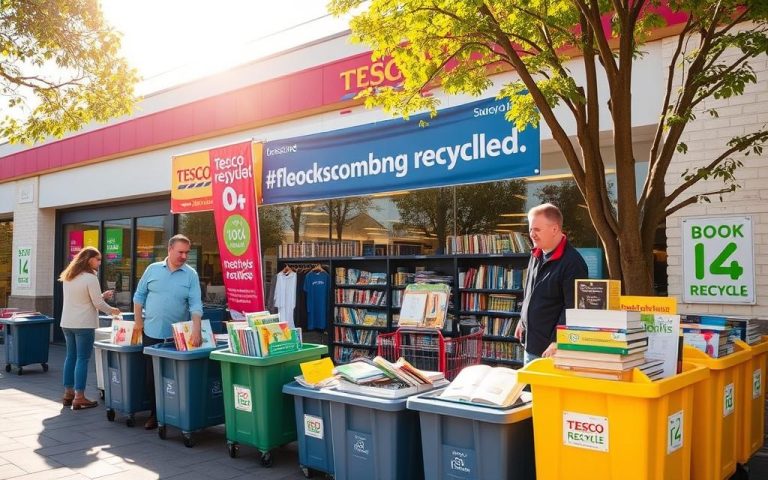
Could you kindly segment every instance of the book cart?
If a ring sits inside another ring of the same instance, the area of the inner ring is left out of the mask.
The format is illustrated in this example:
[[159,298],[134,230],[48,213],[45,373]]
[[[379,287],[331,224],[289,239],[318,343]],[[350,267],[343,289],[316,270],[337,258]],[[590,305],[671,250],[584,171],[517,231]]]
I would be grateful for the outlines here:
[[700,420],[694,409],[695,391],[701,383],[709,378],[710,372],[705,366],[684,362],[682,373],[653,382],[636,369],[630,382],[585,378],[555,368],[553,361],[547,357],[531,362],[519,371],[519,381],[530,384],[533,397],[533,421],[537,476],[548,479],[615,478],[634,480],[691,478],[691,464],[694,427]]
[[210,353],[210,358],[220,362],[223,387],[225,423],[227,446],[230,457],[234,458],[238,455],[240,442],[258,449],[261,455],[261,466],[270,467],[273,463],[271,450],[296,440],[296,426],[290,400],[282,391],[283,386],[300,374],[299,363],[318,359],[328,351],[326,346],[304,343],[299,351],[269,355],[265,357],[257,357],[235,354],[227,351],[219,350]]
[[392,363],[400,357],[404,358],[418,369],[442,372],[449,381],[454,379],[460,370],[467,366],[480,364],[483,339],[482,329],[464,336],[445,338],[439,329],[408,328],[402,327],[394,332],[387,334],[380,334],[377,339],[377,354]]

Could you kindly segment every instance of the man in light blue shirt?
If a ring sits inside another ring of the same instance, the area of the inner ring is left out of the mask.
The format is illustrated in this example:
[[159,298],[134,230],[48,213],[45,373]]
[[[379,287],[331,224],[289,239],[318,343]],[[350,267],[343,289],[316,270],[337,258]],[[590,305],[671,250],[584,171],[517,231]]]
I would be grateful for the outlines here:
[[[148,346],[163,342],[167,338],[173,337],[171,324],[192,319],[193,325],[190,343],[196,346],[201,345],[201,327],[202,307],[200,283],[197,271],[185,264],[191,247],[190,239],[182,235],[175,235],[169,240],[168,255],[164,261],[154,263],[148,266],[139,282],[133,298],[134,306],[135,327],[143,331],[143,345]],[[145,356],[146,386],[152,405],[152,414],[144,425],[146,429],[157,428],[154,389],[154,375],[151,356]]]

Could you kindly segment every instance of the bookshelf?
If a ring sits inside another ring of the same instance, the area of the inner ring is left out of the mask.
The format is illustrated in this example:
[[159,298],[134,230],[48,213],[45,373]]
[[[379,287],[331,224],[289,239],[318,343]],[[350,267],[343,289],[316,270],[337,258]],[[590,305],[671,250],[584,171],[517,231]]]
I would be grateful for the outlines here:
[[321,263],[329,267],[329,273],[332,279],[328,332],[331,357],[337,363],[345,363],[358,356],[374,356],[376,352],[376,338],[379,333],[394,331],[398,325],[400,300],[406,286],[425,277],[450,285],[452,292],[443,336],[455,336],[460,334],[459,322],[476,322],[484,327],[482,359],[484,363],[522,367],[523,352],[520,344],[513,336],[523,298],[523,285],[529,253],[506,253],[501,254],[478,254],[420,255],[290,258],[278,258],[278,270],[286,264],[305,263]]

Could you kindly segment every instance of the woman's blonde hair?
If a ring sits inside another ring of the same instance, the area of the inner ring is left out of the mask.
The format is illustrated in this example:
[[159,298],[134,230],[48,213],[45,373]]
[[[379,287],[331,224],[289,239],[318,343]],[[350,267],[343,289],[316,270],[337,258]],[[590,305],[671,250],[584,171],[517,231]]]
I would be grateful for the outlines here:
[[96,273],[89,266],[90,259],[101,256],[99,250],[91,246],[87,246],[82,249],[62,272],[59,278],[59,281],[71,281],[83,272]]

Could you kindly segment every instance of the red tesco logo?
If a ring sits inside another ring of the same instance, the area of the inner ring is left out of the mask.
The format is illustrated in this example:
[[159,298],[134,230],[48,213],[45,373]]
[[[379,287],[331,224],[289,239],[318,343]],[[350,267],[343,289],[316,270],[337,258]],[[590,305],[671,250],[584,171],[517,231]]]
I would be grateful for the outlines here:
[[206,180],[210,180],[210,166],[200,166],[198,167],[182,169],[177,171],[177,180],[180,182],[190,182]]
[[568,420],[568,428],[577,431],[581,431],[595,433],[603,433],[604,429],[603,425],[591,423]]

